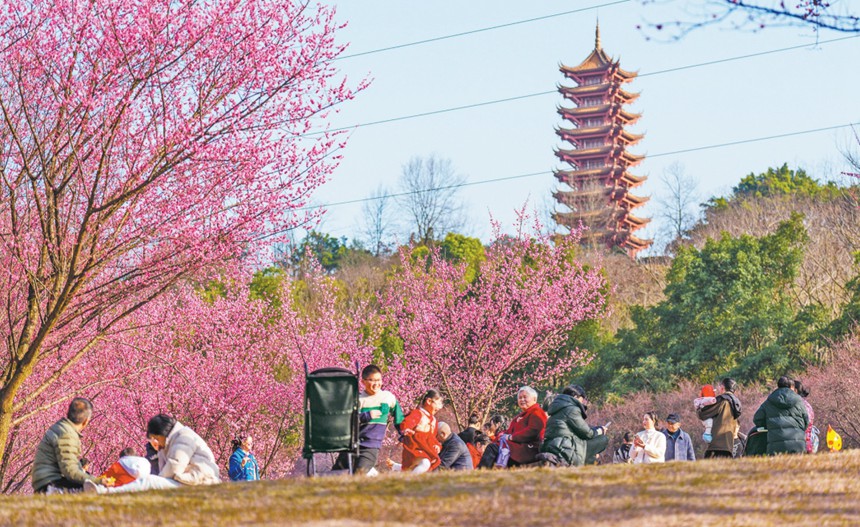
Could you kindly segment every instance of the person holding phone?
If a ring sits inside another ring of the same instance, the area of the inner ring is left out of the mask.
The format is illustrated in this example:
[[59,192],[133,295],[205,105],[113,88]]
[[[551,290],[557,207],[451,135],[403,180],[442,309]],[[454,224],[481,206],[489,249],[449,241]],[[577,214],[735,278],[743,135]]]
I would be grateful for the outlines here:
[[[586,423],[587,413],[587,401],[585,391],[581,386],[575,385],[565,387],[561,394],[557,395],[551,404],[548,412],[549,416],[544,441],[541,447],[541,453],[554,455],[561,465],[572,466],[581,466],[585,464],[587,457],[593,457],[605,448],[608,443],[605,436],[606,430],[610,423],[596,427],[591,427]],[[603,437],[602,448],[597,447],[595,438]],[[592,445],[592,456],[588,456],[589,452],[589,445]]]
[[630,456],[630,462],[636,464],[661,463],[665,462],[666,440],[666,436],[661,432],[655,429],[658,419],[656,412],[646,412],[643,416],[642,422],[644,430],[636,434]]

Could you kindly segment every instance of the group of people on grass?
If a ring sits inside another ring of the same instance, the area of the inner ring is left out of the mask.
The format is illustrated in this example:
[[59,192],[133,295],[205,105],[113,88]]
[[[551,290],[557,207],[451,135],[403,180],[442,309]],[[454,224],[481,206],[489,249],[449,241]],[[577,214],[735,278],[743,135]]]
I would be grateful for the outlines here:
[[[34,492],[47,494],[70,493],[85,491],[100,493],[131,492],[159,489],[171,489],[186,485],[207,485],[221,482],[220,471],[210,448],[198,434],[169,415],[159,414],[149,419],[146,430],[146,456],[139,456],[133,446],[122,450],[117,460],[98,477],[88,472],[89,461],[81,459],[81,433],[89,424],[93,411],[92,402],[84,398],[74,398],[70,404],[66,416],[50,427],[37,447],[31,475]],[[233,452],[229,461],[228,472],[231,480],[259,480],[259,468],[252,451],[252,437],[244,435],[233,441]]]
[[[402,453],[400,464],[388,458],[385,463],[391,470],[421,473],[439,469],[468,470],[483,468],[537,465],[550,466],[578,466],[596,463],[609,444],[606,433],[610,423],[591,427],[587,422],[587,399],[582,386],[572,385],[538,405],[538,393],[527,385],[517,391],[517,404],[522,412],[509,422],[501,415],[494,415],[480,429],[478,415],[470,416],[469,427],[455,435],[447,423],[437,422],[436,414],[444,405],[442,395],[432,388],[423,395],[417,408],[406,415],[392,393],[382,389],[382,371],[372,364],[362,371],[360,402],[360,448],[354,471],[375,476],[380,449],[390,418],[401,437]],[[775,390],[756,411],[753,420],[760,447],[746,450],[748,454],[811,453],[817,449],[817,430],[812,424],[814,414],[806,398],[809,393],[800,381],[781,376]],[[716,388],[707,384],[692,404],[705,429],[702,439],[707,443],[705,458],[736,457],[744,454],[747,435],[740,431],[741,402],[735,394],[736,381],[725,377]],[[693,442],[688,433],[681,428],[681,419],[678,413],[671,413],[665,418],[666,427],[658,431],[659,416],[652,411],[642,415],[642,431],[624,433],[624,442],[613,454],[612,461],[637,464],[696,459]],[[335,468],[347,468],[350,454],[341,453]]]
[[[442,395],[434,389],[426,390],[417,407],[406,415],[393,393],[382,389],[382,370],[371,364],[361,371],[359,447],[357,455],[342,452],[332,469],[346,469],[352,460],[355,473],[376,476],[379,454],[391,420],[398,431],[402,448],[401,461],[385,460],[389,470],[422,473],[440,469],[465,470],[527,466],[578,466],[595,463],[610,443],[606,434],[610,423],[591,427],[587,422],[587,398],[583,387],[571,384],[559,394],[547,397],[542,406],[535,390],[525,385],[516,392],[520,413],[508,422],[502,415],[494,415],[479,428],[478,415],[470,415],[469,426],[456,434],[448,423],[438,422],[436,416],[445,404]],[[147,454],[139,457],[134,448],[124,449],[115,463],[97,477],[88,472],[81,457],[81,431],[88,425],[94,408],[90,400],[77,397],[70,403],[67,416],[50,427],[38,446],[33,463],[32,485],[35,492],[48,494],[76,492],[117,493],[220,483],[220,472],[211,449],[199,435],[167,414],[152,416],[146,427]],[[777,388],[758,409],[753,419],[759,446],[746,453],[765,454],[814,452],[817,447],[817,430],[812,425],[814,415],[806,397],[808,393],[801,382],[781,376]],[[702,437],[708,444],[704,457],[735,457],[741,454],[746,436],[739,431],[741,404],[735,394],[736,382],[726,377],[715,390],[707,385],[693,403],[706,431]],[[624,433],[622,445],[613,453],[612,462],[637,464],[696,459],[691,438],[682,428],[678,413],[668,414],[665,428],[657,431],[658,415],[647,411],[642,418],[643,431]],[[252,437],[243,435],[233,441],[228,470],[230,481],[259,480],[259,466],[252,452]]]

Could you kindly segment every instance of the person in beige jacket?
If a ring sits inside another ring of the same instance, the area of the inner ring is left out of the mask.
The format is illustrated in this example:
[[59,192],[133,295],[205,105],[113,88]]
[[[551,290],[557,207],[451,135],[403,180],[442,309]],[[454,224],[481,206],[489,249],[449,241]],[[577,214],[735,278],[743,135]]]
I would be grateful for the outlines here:
[[219,469],[211,450],[203,439],[194,431],[178,422],[170,415],[160,414],[148,420],[147,435],[152,445],[158,452],[160,470],[158,475],[145,476],[129,484],[114,488],[107,488],[92,482],[85,483],[84,488],[87,492],[108,493],[133,492],[150,490],[176,488],[182,485],[206,485],[220,483]]

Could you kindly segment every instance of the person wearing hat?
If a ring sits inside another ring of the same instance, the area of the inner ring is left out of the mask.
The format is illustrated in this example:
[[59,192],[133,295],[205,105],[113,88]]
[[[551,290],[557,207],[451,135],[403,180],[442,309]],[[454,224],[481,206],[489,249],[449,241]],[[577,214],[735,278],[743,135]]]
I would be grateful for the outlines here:
[[[549,408],[546,431],[541,451],[544,455],[551,454],[561,465],[572,466],[580,466],[586,463],[589,457],[593,458],[606,447],[607,442],[605,435],[608,424],[598,427],[590,428],[586,422],[587,403],[584,389],[576,385],[572,385],[565,388],[562,393],[555,397]],[[593,443],[591,456],[589,456],[589,442],[594,443],[594,439],[601,436],[605,436],[599,446]]]
[[694,461],[696,460],[691,438],[688,433],[681,429],[681,420],[679,414],[675,413],[670,413],[666,419],[666,428],[662,431],[666,438],[666,442],[665,461]]

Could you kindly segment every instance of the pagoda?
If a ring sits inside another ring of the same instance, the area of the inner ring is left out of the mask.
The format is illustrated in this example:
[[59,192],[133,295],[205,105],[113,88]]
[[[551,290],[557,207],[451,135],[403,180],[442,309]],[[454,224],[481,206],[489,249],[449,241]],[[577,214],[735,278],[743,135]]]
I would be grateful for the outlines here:
[[634,79],[638,73],[624,70],[601,48],[598,24],[595,34],[595,48],[580,65],[573,67],[561,65],[560,70],[566,78],[576,83],[575,87],[560,86],[559,91],[565,99],[575,104],[573,108],[559,107],[558,112],[572,127],[556,129],[556,134],[571,147],[555,149],[555,156],[568,165],[568,169],[554,171],[555,178],[571,190],[558,190],[552,194],[557,202],[568,208],[569,212],[555,212],[553,216],[557,223],[569,229],[575,228],[581,223],[589,228],[583,235],[583,243],[620,248],[632,257],[652,244],[652,240],[639,238],[633,234],[651,220],[635,216],[632,211],[647,202],[648,198],[634,195],[631,190],[641,185],[648,178],[631,174],[628,170],[642,162],[644,156],[631,154],[626,148],[639,142],[644,135],[628,132],[626,127],[637,122],[641,114],[632,113],[624,108],[638,98],[638,94],[626,91],[621,87]]

